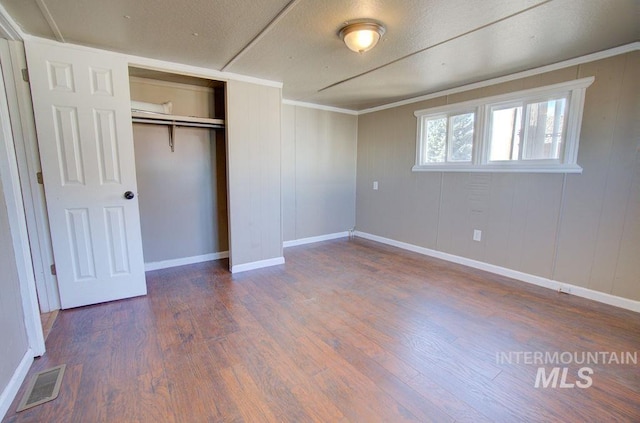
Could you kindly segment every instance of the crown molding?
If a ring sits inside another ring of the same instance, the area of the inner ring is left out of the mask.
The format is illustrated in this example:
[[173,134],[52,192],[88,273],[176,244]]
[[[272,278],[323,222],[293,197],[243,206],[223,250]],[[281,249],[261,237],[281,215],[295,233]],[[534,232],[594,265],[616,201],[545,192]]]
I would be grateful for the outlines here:
[[6,10],[2,4],[0,4],[0,38],[4,38],[11,41],[21,41],[24,39],[24,35],[21,30],[19,26],[13,19]]
[[223,72],[213,69],[156,59],[128,54],[115,51],[90,47],[69,43],[61,43],[57,41],[25,34],[23,38],[25,42],[31,42],[54,46],[63,46],[80,51],[99,53],[108,52],[117,56],[124,57],[130,66],[159,71],[179,74],[222,81],[237,81],[272,87],[281,89],[283,85],[282,82],[269,80],[238,74],[227,72]]
[[498,84],[524,78],[565,68],[608,58],[638,50],[640,50],[640,42],[635,42],[629,44],[563,61],[548,65],[499,77],[440,91],[425,95],[395,102],[358,111],[358,115],[362,115],[424,101],[440,97]]
[[586,63],[604,59],[638,50],[640,50],[640,42],[634,42],[632,43],[590,54],[544,66],[482,81],[432,93],[370,108],[360,110],[346,109],[306,102],[302,102],[290,100],[283,100],[283,104],[288,104],[303,107],[334,111],[336,112],[354,115],[362,115],[402,106],[471,90],[476,89],[511,81],[557,70]]
[[288,105],[307,108],[315,109],[333,112],[351,115],[358,115],[357,111],[349,109],[345,109],[336,107],[317,104],[313,103],[303,102],[293,100],[283,99],[282,102],[283,104]]

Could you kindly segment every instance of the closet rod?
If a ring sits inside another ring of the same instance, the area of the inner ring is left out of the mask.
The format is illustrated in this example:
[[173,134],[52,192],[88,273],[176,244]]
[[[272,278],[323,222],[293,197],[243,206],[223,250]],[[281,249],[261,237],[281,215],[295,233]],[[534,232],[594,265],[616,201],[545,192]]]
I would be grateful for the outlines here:
[[225,127],[224,124],[212,123],[185,122],[175,121],[165,121],[153,119],[143,118],[136,118],[132,118],[132,122],[137,123],[142,123],[151,124],[172,126],[191,127],[196,127],[209,128],[220,129]]

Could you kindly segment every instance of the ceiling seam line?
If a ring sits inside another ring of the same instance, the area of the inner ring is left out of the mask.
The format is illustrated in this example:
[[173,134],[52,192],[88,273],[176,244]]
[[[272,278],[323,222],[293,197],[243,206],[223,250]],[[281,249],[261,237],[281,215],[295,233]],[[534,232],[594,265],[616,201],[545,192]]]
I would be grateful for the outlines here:
[[37,5],[44,17],[53,33],[55,37],[59,42],[66,43],[66,42],[50,11],[45,3],[45,0],[36,0]]
[[270,22],[266,25],[260,33],[259,33],[243,48],[219,70],[224,71],[231,66],[245,54],[249,50],[263,38],[266,34],[296,6],[301,0],[291,0]]
[[499,19],[486,24],[450,38],[411,53],[369,70],[337,82],[320,89],[317,91],[318,93],[342,84],[366,75],[374,72],[383,68],[401,61],[413,56],[419,54],[449,42],[463,37],[514,17],[544,5],[552,1],[553,0],[547,0],[541,3],[540,3]]

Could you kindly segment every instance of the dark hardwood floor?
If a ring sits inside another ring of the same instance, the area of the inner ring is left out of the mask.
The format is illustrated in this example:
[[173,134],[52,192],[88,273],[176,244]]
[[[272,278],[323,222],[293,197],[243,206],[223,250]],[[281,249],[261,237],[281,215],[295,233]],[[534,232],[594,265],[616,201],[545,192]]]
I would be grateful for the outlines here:
[[[591,387],[559,388],[561,373],[556,387],[534,387],[539,364],[507,363],[501,353],[570,352],[638,352],[640,348],[640,315],[635,313],[358,239],[333,241],[286,249],[286,265],[230,276],[225,260],[147,273],[149,296],[60,312],[47,341],[47,354],[35,362],[30,374],[66,362],[67,368],[58,399],[16,415],[15,407],[22,394],[21,390],[4,422],[307,422],[398,422],[402,421],[439,422],[552,422],[640,422],[640,373],[638,364],[592,363]],[[578,377],[578,370],[587,364],[571,363],[565,383],[586,382]],[[544,364],[546,377],[564,364]]]

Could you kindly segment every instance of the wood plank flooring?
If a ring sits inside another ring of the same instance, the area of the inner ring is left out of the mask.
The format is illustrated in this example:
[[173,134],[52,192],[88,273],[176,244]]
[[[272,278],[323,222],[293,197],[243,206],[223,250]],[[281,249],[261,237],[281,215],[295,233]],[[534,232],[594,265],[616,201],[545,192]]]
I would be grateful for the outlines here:
[[43,332],[43,336],[46,341],[60,310],[53,310],[55,311],[45,313],[41,313],[40,318],[42,326]]
[[[286,249],[286,265],[234,275],[228,274],[226,261],[211,262],[147,273],[149,296],[60,312],[48,339],[46,355],[35,362],[29,374],[61,363],[68,364],[58,399],[16,415],[15,410],[21,391],[3,422],[403,422],[507,422],[540,421],[585,422],[640,422],[640,373],[638,364],[594,364],[591,388],[534,388],[539,365],[499,361],[500,352],[638,352],[640,348],[640,314],[634,313],[367,241],[345,239]],[[577,370],[585,365],[571,362],[565,384],[579,381]],[[555,365],[544,365],[547,378]]]

